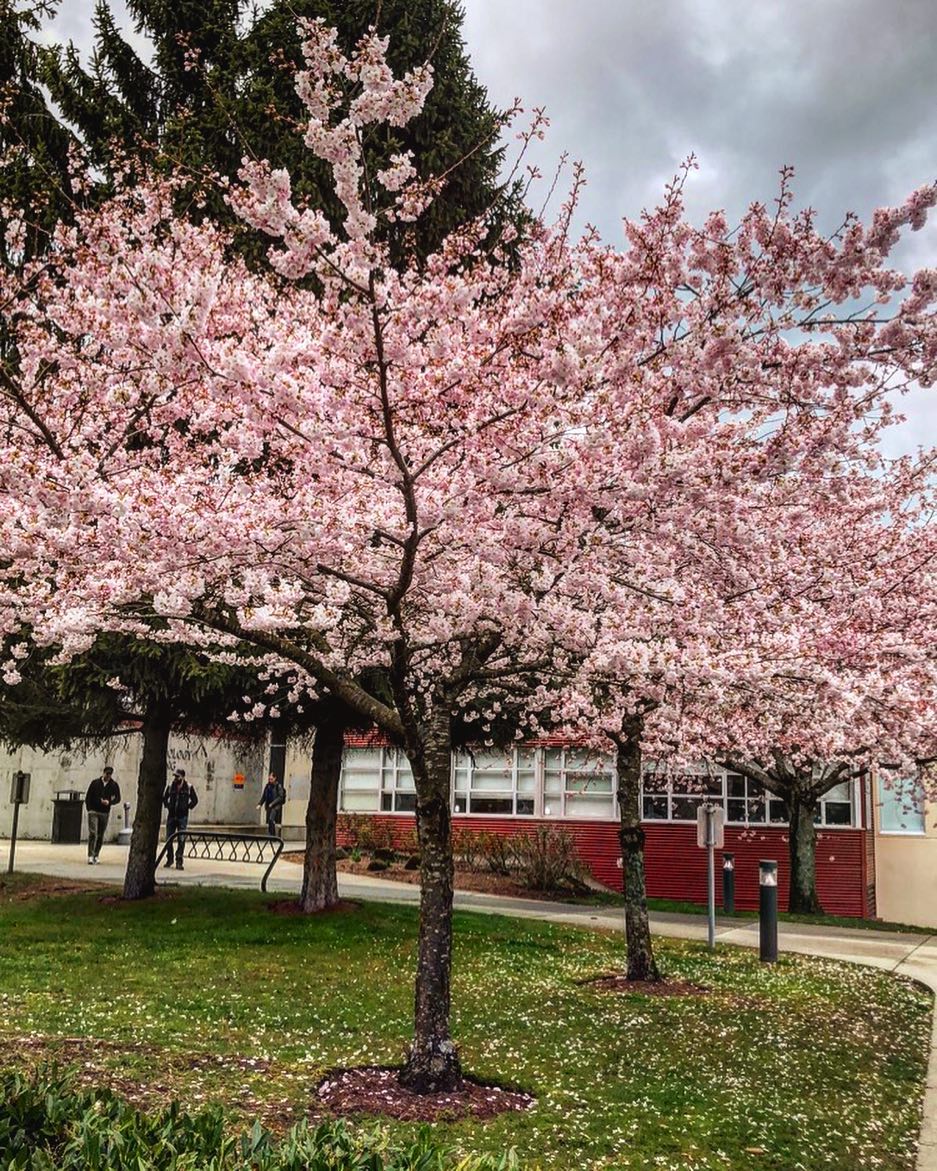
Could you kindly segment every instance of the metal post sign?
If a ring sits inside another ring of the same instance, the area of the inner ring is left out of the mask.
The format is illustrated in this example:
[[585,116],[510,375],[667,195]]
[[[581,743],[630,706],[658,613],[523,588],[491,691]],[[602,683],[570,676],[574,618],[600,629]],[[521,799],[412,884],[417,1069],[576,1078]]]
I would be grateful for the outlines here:
[[30,781],[30,775],[21,771],[13,772],[11,792],[11,801],[13,805],[13,813],[8,864],[8,873],[12,875],[14,868],[15,852],[18,828],[19,806],[28,802]]
[[11,790],[11,804],[15,805],[26,804],[29,800],[29,795],[31,775],[21,771],[15,771],[13,774]]
[[710,847],[720,849],[724,848],[724,835],[725,813],[722,808],[709,802],[703,802],[699,808],[697,818],[697,843],[700,848],[706,848]]
[[708,944],[710,951],[715,949],[715,901],[714,850],[724,846],[724,810],[707,799],[701,803],[697,818],[697,839],[699,847],[707,849],[707,896],[708,918]]

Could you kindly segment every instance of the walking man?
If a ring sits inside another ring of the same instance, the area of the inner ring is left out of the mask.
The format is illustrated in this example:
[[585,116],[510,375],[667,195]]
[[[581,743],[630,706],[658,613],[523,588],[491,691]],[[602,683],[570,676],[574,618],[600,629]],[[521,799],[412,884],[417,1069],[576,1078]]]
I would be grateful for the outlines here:
[[88,864],[97,864],[107,825],[111,807],[121,801],[120,789],[113,776],[113,768],[108,766],[103,769],[101,776],[92,780],[87,790],[85,800],[88,822]]
[[265,808],[268,834],[274,837],[278,836],[277,815],[285,802],[285,788],[279,781],[275,773],[271,772],[268,777],[258,808]]
[[[194,788],[186,782],[184,768],[175,770],[172,782],[164,791],[162,802],[168,812],[166,830],[167,841],[174,834],[180,834],[175,843],[175,865],[178,870],[183,870],[184,833],[187,827],[189,813],[199,802]],[[169,845],[165,865],[170,868],[173,864],[173,846]]]

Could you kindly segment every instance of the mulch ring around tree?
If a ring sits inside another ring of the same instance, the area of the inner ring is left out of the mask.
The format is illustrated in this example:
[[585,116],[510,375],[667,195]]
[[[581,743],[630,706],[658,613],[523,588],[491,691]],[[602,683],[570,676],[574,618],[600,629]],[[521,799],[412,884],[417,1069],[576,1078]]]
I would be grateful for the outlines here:
[[319,911],[306,912],[302,908],[298,900],[294,898],[272,901],[266,904],[267,909],[274,914],[285,916],[311,916],[348,913],[357,911],[361,909],[361,902],[354,900],[341,900],[330,907]]
[[334,1069],[327,1072],[317,1086],[316,1093],[319,1102],[333,1116],[368,1115],[415,1122],[453,1121],[464,1118],[487,1119],[506,1112],[529,1110],[535,1103],[535,1097],[523,1092],[480,1083],[466,1077],[461,1091],[422,1095],[406,1089],[398,1081],[399,1069],[392,1067],[360,1067],[348,1069]]
[[663,997],[704,996],[711,994],[711,989],[688,981],[680,980],[666,980],[656,981],[630,980],[623,974],[609,974],[580,981],[582,985],[599,991]]

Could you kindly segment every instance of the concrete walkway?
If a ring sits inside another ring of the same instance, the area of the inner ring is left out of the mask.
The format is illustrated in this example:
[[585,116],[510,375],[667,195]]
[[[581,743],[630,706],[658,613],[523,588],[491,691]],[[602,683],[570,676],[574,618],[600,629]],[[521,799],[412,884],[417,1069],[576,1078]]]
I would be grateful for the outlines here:
[[[915,979],[937,993],[937,933],[929,935],[782,923],[779,927],[779,950],[873,966]],[[71,879],[121,884],[127,851],[118,845],[104,846],[99,866],[88,866],[85,845],[53,845],[47,842],[23,841],[16,843],[15,869]],[[545,920],[586,928],[622,931],[622,910],[512,898],[461,891],[454,897],[457,909]],[[159,880],[179,884],[257,888],[263,871],[261,866],[188,859],[184,872],[163,870]],[[931,1045],[917,1171],[937,1171],[937,1013],[932,1024]],[[420,896],[418,887],[365,876],[340,875],[340,892],[343,897],[416,905]],[[654,934],[683,939],[706,940],[707,928],[705,916],[652,913],[651,920]],[[758,920],[725,920],[717,921],[717,942],[758,948]],[[301,867],[280,860],[268,882],[269,893],[296,893],[301,886]],[[0,841],[0,866],[5,873],[10,843]]]

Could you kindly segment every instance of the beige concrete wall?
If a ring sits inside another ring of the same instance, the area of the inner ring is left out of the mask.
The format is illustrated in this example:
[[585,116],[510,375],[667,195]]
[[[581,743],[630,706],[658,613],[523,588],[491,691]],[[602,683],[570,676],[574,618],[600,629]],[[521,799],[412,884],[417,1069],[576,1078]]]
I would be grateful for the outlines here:
[[286,793],[286,798],[282,818],[282,828],[305,829],[305,818],[310,786],[312,759],[312,742],[290,740],[287,744],[284,781]]
[[[24,747],[12,751],[0,748],[0,836],[9,836],[12,822],[10,799],[13,772],[22,771],[31,774],[29,802],[20,807],[18,834],[24,838],[50,839],[55,793],[77,789],[83,796],[91,780],[100,774],[104,765],[112,765],[124,801],[130,801],[132,820],[135,804],[141,745],[140,736],[131,735],[86,752],[75,751],[44,753]],[[193,824],[251,824],[261,821],[256,808],[265,780],[266,751],[263,745],[251,746],[225,739],[173,736],[169,743],[168,768],[184,767],[189,781],[194,784],[200,801],[191,818]],[[108,838],[113,841],[123,823],[123,810],[115,810],[108,821]],[[244,787],[235,787],[235,776],[244,776]],[[87,830],[83,817],[83,837]]]
[[937,929],[937,803],[925,802],[924,834],[882,832],[879,804],[875,801],[875,829],[876,906],[878,917],[889,921]]

